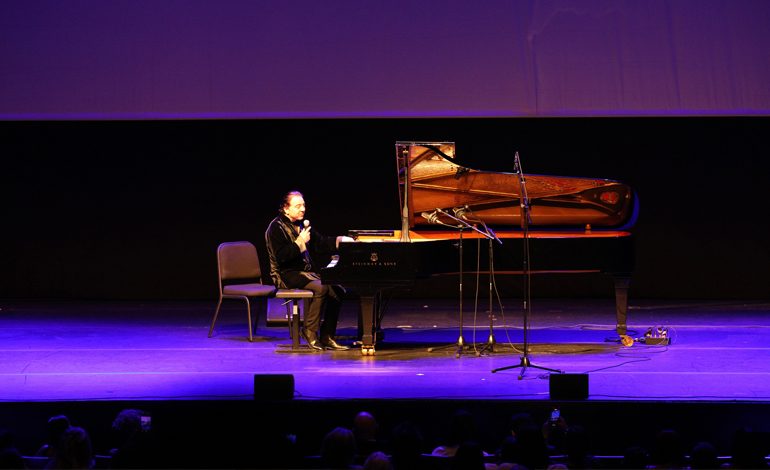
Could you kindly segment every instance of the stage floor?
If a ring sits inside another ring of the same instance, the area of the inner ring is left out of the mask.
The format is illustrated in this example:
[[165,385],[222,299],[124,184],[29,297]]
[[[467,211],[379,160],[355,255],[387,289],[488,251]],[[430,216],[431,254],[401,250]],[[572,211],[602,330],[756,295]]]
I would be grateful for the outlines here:
[[[494,451],[509,430],[510,416],[523,410],[544,421],[557,406],[570,424],[583,424],[591,435],[593,453],[615,457],[631,446],[653,449],[655,434],[662,429],[676,429],[685,437],[688,448],[700,440],[714,443],[720,455],[730,455],[735,430],[746,428],[767,432],[770,413],[770,356],[765,339],[770,328],[770,302],[695,302],[632,301],[628,315],[630,336],[639,338],[651,327],[666,327],[671,345],[619,344],[612,299],[533,299],[527,338],[530,364],[572,374],[587,374],[589,397],[583,400],[554,399],[549,393],[549,370],[509,368],[521,364],[523,340],[522,302],[508,298],[493,310],[493,349],[488,351],[490,328],[487,302],[475,309],[473,301],[464,300],[462,331],[459,323],[460,304],[455,299],[391,299],[383,320],[384,337],[373,356],[363,356],[359,348],[341,352],[291,352],[288,326],[267,326],[262,311],[254,343],[248,341],[244,303],[228,300],[211,338],[206,337],[216,302],[39,302],[7,301],[0,303],[0,428],[12,429],[22,453],[32,456],[44,435],[47,418],[63,413],[90,432],[98,455],[110,450],[111,422],[121,408],[140,408],[151,415],[155,438],[167,450],[153,463],[159,468],[286,468],[286,454],[275,450],[291,436],[294,456],[317,456],[323,435],[336,426],[350,427],[357,411],[368,410],[378,418],[382,435],[388,437],[400,422],[414,421],[425,436],[424,451],[429,452],[446,431],[452,413],[460,407],[471,411],[479,424],[485,449]],[[295,379],[292,400],[257,396],[274,378],[275,373]],[[358,328],[355,303],[344,308],[338,332],[343,342],[352,342]],[[282,306],[271,303],[271,319],[284,313]],[[181,456],[170,449],[201,449]],[[459,338],[467,345],[457,356]]]
[[[522,368],[495,370],[521,364],[524,336],[521,300],[503,299],[503,311],[495,304],[491,330],[487,301],[476,307],[472,299],[462,302],[462,330],[458,299],[391,299],[383,319],[384,336],[374,356],[363,356],[358,348],[340,352],[291,352],[288,326],[266,325],[264,311],[260,313],[254,342],[248,342],[244,303],[227,300],[212,338],[206,337],[216,302],[76,302],[0,301],[0,356],[0,401],[9,402],[131,400],[253,400],[255,374],[292,374],[295,382],[295,400],[395,399],[549,400],[549,371],[531,367],[520,377]],[[730,301],[632,301],[628,313],[629,335],[638,339],[651,327],[666,327],[671,345],[620,344],[615,329],[614,301],[607,299],[533,299],[527,338],[530,364],[567,373],[589,374],[589,400],[770,402],[770,348],[766,340],[770,327],[770,303]],[[343,311],[338,331],[341,341],[349,343],[355,338],[357,321],[354,309],[348,305]],[[466,346],[459,354],[457,344],[461,338]],[[490,331],[494,340],[490,351]]]

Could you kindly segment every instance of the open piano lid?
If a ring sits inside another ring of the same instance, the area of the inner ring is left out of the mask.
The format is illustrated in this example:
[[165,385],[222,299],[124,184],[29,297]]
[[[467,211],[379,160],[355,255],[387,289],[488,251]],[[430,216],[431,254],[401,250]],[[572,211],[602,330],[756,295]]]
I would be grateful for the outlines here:
[[[520,195],[522,190],[518,173],[484,171],[468,168],[455,163],[455,142],[398,142],[396,144],[396,154],[400,202],[402,210],[402,230],[430,223],[420,214],[440,208],[451,213],[452,209],[467,206],[474,218],[492,226],[521,227]],[[587,226],[599,228],[629,228],[635,221],[636,203],[632,189],[627,184],[607,179],[525,174],[525,188],[530,207],[531,227],[571,227],[583,229]]]

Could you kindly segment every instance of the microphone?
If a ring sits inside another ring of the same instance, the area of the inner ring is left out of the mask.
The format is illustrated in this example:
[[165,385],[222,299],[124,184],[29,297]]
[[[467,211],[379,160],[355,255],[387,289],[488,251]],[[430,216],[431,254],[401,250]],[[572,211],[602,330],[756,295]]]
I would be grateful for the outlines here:
[[452,209],[454,215],[458,218],[468,222],[480,222],[478,219],[469,217],[465,214],[469,213],[473,213],[472,212],[467,204],[463,206],[459,206]]
[[307,228],[310,226],[310,223],[308,219],[304,219],[306,220],[303,220],[303,225],[306,229]]
[[437,211],[433,211],[432,213],[424,212],[421,213],[421,216],[425,219],[431,224],[437,224],[438,222],[438,216]]
[[470,225],[478,224],[482,225],[487,236],[496,240],[502,245],[502,242],[497,236],[493,230],[487,226],[487,224],[482,220],[474,216],[469,217],[465,214],[469,213],[473,214],[473,212],[468,205],[454,207],[452,210],[456,218],[466,222]]

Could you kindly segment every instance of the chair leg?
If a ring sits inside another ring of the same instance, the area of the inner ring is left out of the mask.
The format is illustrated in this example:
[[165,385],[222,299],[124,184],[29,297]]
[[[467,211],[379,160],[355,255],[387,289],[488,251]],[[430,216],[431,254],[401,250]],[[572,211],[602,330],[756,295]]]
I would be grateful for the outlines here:
[[253,342],[252,323],[252,319],[250,303],[248,297],[244,297],[245,303],[246,301],[247,311],[248,320],[249,336],[249,342]]
[[292,339],[292,344],[294,344],[295,336],[294,332],[293,317],[291,311],[291,304],[287,301],[283,303],[286,307],[286,317],[289,328],[290,336],[291,341]]
[[299,349],[299,310],[298,299],[292,299],[292,309],[289,322],[290,328],[290,334],[292,338],[292,349]]
[[212,335],[215,323],[217,319],[220,309],[223,300],[221,295],[217,304],[210,328],[208,336],[210,338]]

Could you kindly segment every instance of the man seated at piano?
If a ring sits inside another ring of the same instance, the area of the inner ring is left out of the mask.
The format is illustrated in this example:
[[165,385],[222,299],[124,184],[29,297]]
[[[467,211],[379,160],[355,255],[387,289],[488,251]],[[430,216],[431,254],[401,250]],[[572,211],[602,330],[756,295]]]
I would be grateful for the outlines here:
[[343,286],[323,284],[315,268],[311,254],[322,252],[336,252],[341,242],[355,241],[348,236],[326,236],[316,231],[311,231],[309,220],[305,219],[306,206],[303,194],[295,189],[285,194],[280,204],[278,214],[269,224],[265,233],[265,239],[270,261],[271,277],[276,287],[307,289],[314,293],[304,314],[304,324],[301,334],[311,349],[347,350],[349,347],[337,343],[335,338],[338,319],[342,304]]

